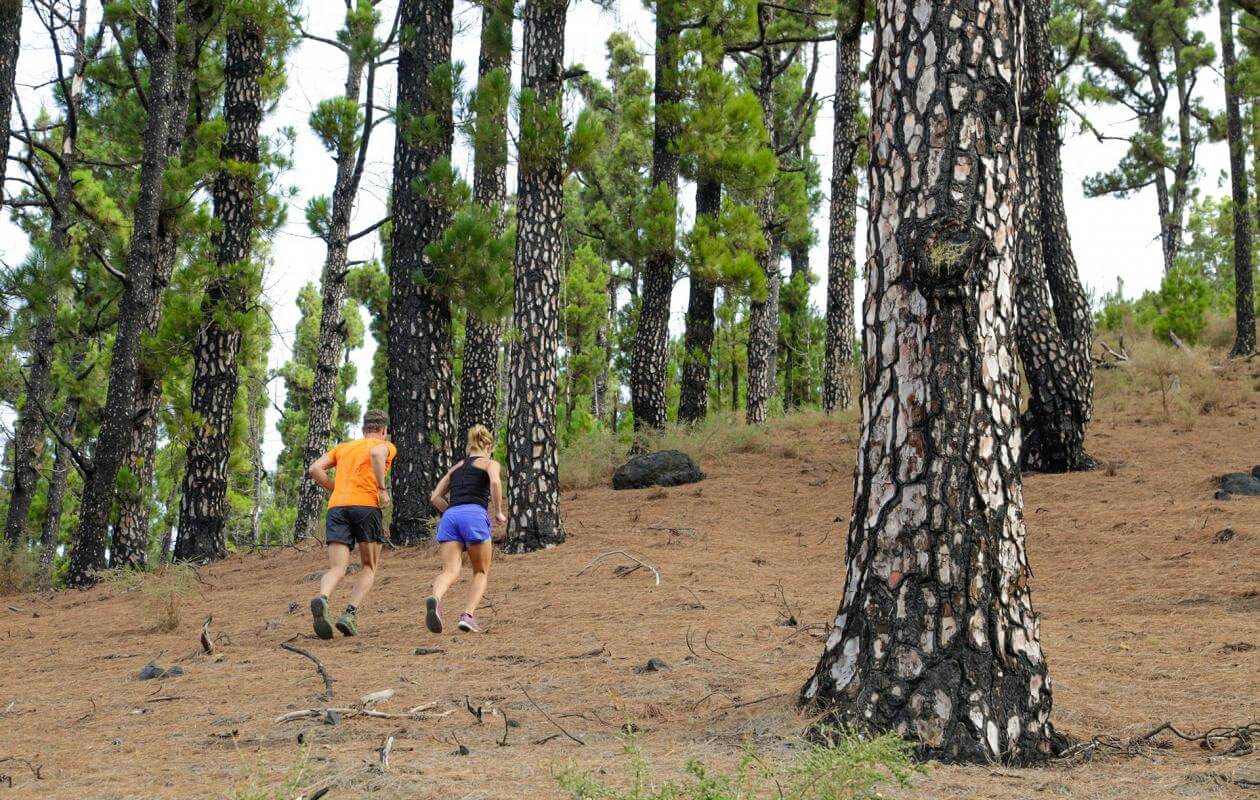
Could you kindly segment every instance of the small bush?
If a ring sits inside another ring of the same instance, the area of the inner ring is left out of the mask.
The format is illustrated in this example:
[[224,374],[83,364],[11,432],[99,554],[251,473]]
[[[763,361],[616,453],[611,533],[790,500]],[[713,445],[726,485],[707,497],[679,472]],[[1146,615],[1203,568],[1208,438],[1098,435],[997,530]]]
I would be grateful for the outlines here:
[[759,797],[773,796],[787,800],[867,800],[878,797],[877,788],[884,784],[907,785],[914,774],[923,770],[911,763],[909,745],[898,736],[888,735],[871,738],[843,732],[825,732],[823,744],[808,744],[793,758],[785,762],[776,762],[748,749],[730,774],[711,770],[695,759],[689,763],[683,781],[654,782],[649,768],[633,737],[628,737],[625,752],[630,771],[629,788],[621,789],[601,783],[589,773],[579,772],[571,768],[558,774],[557,782],[572,800],[754,800]]
[[38,570],[37,555],[26,547],[0,542],[0,596],[18,595],[36,589]]
[[266,781],[257,774],[262,771],[261,765],[254,768],[243,786],[236,786],[226,795],[231,800],[285,800],[301,796],[302,786],[307,779],[309,771],[309,747],[304,745],[301,749],[299,759],[291,766],[287,775],[278,785],[268,786]]
[[106,576],[108,581],[120,587],[122,593],[129,595],[139,614],[155,632],[171,632],[180,625],[182,602],[196,587],[196,574],[192,567],[182,564],[162,565],[153,572],[118,570]]

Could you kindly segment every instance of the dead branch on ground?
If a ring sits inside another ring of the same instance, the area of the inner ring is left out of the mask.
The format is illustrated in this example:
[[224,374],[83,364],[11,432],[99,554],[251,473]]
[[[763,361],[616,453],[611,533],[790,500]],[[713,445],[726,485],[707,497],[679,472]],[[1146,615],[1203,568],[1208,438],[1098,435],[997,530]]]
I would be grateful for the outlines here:
[[562,726],[544,709],[530,696],[523,685],[519,687],[529,702],[555,727],[568,738],[580,745],[585,746],[584,742],[570,733]]
[[356,706],[344,707],[323,707],[303,709],[282,714],[274,720],[273,724],[282,724],[301,719],[325,717],[330,712],[335,713],[344,719],[348,719],[359,716],[383,719],[397,719],[428,720],[447,716],[455,710],[428,715],[423,712],[439,704],[436,701],[418,706],[401,713],[383,712]]
[[209,631],[209,627],[213,619],[213,615],[209,615],[205,620],[202,627],[201,638],[201,646],[204,654],[208,656],[214,654],[215,647]]
[[[1217,727],[1197,735],[1184,733],[1168,722],[1164,722],[1144,734],[1126,739],[1108,735],[1099,735],[1070,747],[1058,756],[1058,760],[1072,760],[1086,762],[1101,754],[1109,754],[1127,757],[1146,755],[1150,750],[1158,748],[1166,749],[1169,745],[1156,742],[1155,738],[1162,733],[1170,733],[1177,738],[1187,742],[1196,743],[1203,749],[1213,751],[1212,758],[1239,757],[1255,753],[1255,740],[1260,737],[1260,721],[1233,727]],[[1220,750],[1217,743],[1232,742],[1227,749]]]
[[623,550],[613,550],[599,555],[578,572],[575,577],[580,577],[595,566],[602,560],[607,557],[615,555],[621,555],[652,571],[655,578],[655,585],[660,585],[660,572],[655,567],[639,558]]
[[333,698],[333,679],[321,660],[307,651],[292,645],[287,642],[283,642],[280,646],[284,649],[302,656],[312,661],[315,665],[318,673],[324,681],[325,687],[325,692],[319,697],[329,703]]

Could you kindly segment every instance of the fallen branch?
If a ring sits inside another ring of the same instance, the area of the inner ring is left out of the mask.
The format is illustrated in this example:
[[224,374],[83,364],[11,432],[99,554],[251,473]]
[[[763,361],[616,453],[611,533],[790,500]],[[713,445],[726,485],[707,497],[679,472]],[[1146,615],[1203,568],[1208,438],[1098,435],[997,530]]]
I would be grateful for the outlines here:
[[385,740],[379,752],[381,767],[383,771],[388,772],[390,768],[389,758],[393,747],[394,738],[391,734]]
[[325,691],[320,697],[326,701],[331,701],[333,697],[333,679],[321,660],[307,651],[292,645],[287,642],[283,642],[280,646],[284,649],[302,656],[312,661],[316,666],[317,671],[323,680],[325,685]]
[[621,555],[652,571],[655,578],[655,585],[660,585],[660,572],[655,567],[623,550],[616,550],[599,555],[578,572],[575,577],[580,577],[595,566],[602,560],[607,557],[615,555]]
[[584,742],[570,733],[562,726],[544,709],[530,696],[523,685],[519,687],[530,703],[555,727],[564,735],[581,746],[585,746]]
[[205,620],[202,627],[201,638],[201,646],[204,654],[208,656],[213,655],[215,647],[209,631],[209,627],[214,616],[210,615]]
[[[1153,741],[1159,734],[1167,732],[1184,741],[1198,744],[1201,748],[1215,752],[1214,758],[1239,757],[1255,753],[1255,740],[1260,737],[1260,722],[1253,722],[1242,726],[1213,728],[1202,734],[1196,735],[1184,733],[1167,721],[1141,735],[1127,739],[1106,735],[1099,735],[1071,747],[1058,756],[1058,760],[1074,760],[1089,761],[1098,753],[1107,752],[1126,757],[1142,755],[1147,748],[1158,747]],[[1233,741],[1228,748],[1219,752],[1216,742]]]
[[502,738],[497,742],[498,746],[503,747],[508,745],[508,737],[510,724],[506,712],[501,708],[497,711],[502,715],[504,722],[504,730]]
[[419,706],[402,713],[383,712],[354,706],[348,707],[324,707],[304,709],[286,713],[276,718],[272,724],[282,724],[301,719],[310,718],[320,718],[325,716],[330,712],[336,713],[344,719],[360,716],[383,719],[401,719],[424,720],[443,717],[453,712],[453,710],[434,715],[423,715],[424,711],[437,705],[437,701]]

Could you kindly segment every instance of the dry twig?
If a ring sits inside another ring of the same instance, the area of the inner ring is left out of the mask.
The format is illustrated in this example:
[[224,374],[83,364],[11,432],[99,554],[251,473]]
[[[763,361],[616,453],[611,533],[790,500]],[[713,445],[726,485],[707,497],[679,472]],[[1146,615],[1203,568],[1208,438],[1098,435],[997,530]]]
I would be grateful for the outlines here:
[[[1154,741],[1159,734],[1167,732],[1184,741],[1196,743],[1203,749],[1213,751],[1215,758],[1246,756],[1255,752],[1255,740],[1260,737],[1260,721],[1234,727],[1216,727],[1198,735],[1184,733],[1167,721],[1142,735],[1125,739],[1108,735],[1099,735],[1071,747],[1058,756],[1059,760],[1073,760],[1088,761],[1100,753],[1108,753],[1128,757],[1143,755],[1150,749],[1163,746]],[[1226,750],[1219,750],[1217,743],[1232,742]]]
[[523,685],[519,687],[530,703],[554,726],[569,739],[584,747],[585,743],[570,733],[562,726],[544,709],[530,696]]
[[621,555],[652,571],[655,578],[655,585],[660,585],[660,572],[654,566],[623,550],[615,550],[599,555],[577,573],[575,577],[580,577],[600,562],[604,558],[615,555]]
[[323,680],[325,685],[325,692],[319,697],[329,703],[333,698],[333,679],[321,660],[307,651],[292,645],[287,642],[283,642],[280,646],[286,650],[301,655],[312,661],[316,666],[317,671]]
[[210,614],[203,623],[200,642],[204,655],[213,655],[215,647],[209,631],[209,627],[214,617]]

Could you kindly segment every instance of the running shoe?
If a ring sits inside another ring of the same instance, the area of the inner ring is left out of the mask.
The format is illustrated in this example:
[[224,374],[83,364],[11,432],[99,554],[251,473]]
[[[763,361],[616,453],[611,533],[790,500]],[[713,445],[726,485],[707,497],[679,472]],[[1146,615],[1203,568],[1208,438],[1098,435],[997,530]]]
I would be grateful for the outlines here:
[[436,597],[431,595],[426,598],[426,627],[431,633],[439,634],[443,632],[443,625],[441,617],[441,607]]
[[478,625],[474,616],[467,613],[462,613],[457,627],[464,632],[473,633],[481,633],[482,631]]
[[329,606],[327,598],[321,595],[313,599],[310,604],[313,620],[313,628],[315,633],[320,639],[333,639],[333,624],[329,612]]
[[349,611],[345,611],[339,618],[336,623],[336,627],[344,636],[356,636],[358,632],[357,629],[357,619],[355,614]]

